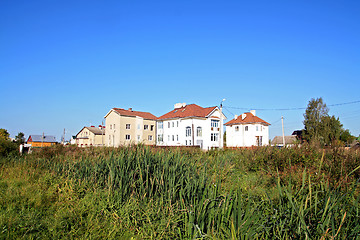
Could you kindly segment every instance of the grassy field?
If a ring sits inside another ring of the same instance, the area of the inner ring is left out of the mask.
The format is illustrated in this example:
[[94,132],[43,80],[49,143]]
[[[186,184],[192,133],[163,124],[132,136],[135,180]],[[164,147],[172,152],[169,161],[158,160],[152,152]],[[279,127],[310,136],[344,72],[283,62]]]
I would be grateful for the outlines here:
[[359,202],[360,156],[359,152],[343,150],[339,148],[320,150],[305,146],[293,149],[280,149],[269,147],[253,149],[212,151],[206,152],[182,149],[157,149],[141,146],[134,146],[126,148],[83,148],[56,146],[22,156],[13,155],[0,158],[0,239],[209,239],[360,239],[360,213]]

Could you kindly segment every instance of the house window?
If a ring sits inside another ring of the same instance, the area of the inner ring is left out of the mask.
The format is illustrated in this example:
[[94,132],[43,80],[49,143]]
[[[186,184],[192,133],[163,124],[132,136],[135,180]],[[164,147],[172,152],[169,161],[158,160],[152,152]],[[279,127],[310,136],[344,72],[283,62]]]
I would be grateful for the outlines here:
[[168,135],[168,143],[170,140],[170,135]]
[[140,141],[141,140],[141,136],[139,135],[137,135],[137,140]]
[[130,135],[128,133],[126,136],[125,134],[125,139],[128,140],[130,140]]
[[176,137],[177,141],[179,141],[179,138],[177,134]]
[[112,125],[110,123],[110,129],[112,129]]
[[126,124],[126,129],[130,129],[130,124]]
[[202,137],[202,128],[201,127],[197,127],[197,135],[198,137]]
[[172,141],[175,141],[175,137],[176,136],[172,135]]
[[174,127],[174,122],[172,122],[172,127]]
[[163,134],[159,134],[158,137],[158,142],[163,142]]
[[235,131],[239,131],[239,126],[235,126]]
[[148,125],[144,125],[144,130],[148,130]]
[[114,130],[115,128],[115,123],[113,126]]
[[245,131],[248,131],[248,126],[245,126]]
[[257,125],[256,127],[256,131],[259,131],[259,127]]
[[152,135],[149,135],[148,138],[149,141],[152,141],[153,137]]
[[179,121],[177,121],[177,127],[179,127]]
[[140,124],[138,124],[137,127],[137,129],[141,129]]
[[187,145],[187,140],[185,140],[185,145]]
[[220,134],[216,133],[211,133],[211,140],[212,142],[217,141],[218,141],[218,135]]
[[219,125],[219,120],[213,120],[212,118],[211,123],[211,127],[217,128]]
[[158,122],[158,127],[159,129],[163,129],[163,122],[161,121],[162,122]]
[[191,135],[191,127],[187,126],[189,127],[186,127],[186,137],[190,137]]
[[189,140],[189,144],[191,147],[191,140]]
[[153,131],[154,127],[154,125],[151,125],[150,128],[151,131]]
[[170,122],[168,122],[168,128],[170,128]]

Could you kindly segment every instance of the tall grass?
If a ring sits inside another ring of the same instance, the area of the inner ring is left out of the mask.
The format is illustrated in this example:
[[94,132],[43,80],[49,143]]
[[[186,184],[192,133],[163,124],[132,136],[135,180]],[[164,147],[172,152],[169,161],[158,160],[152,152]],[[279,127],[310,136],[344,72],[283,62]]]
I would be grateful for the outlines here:
[[133,146],[125,148],[92,148],[84,149],[59,147],[47,149],[24,157],[1,158],[0,181],[0,238],[76,238],[203,239],[330,239],[360,238],[360,228],[357,223],[359,218],[359,156],[357,152],[347,152],[337,149],[323,151],[307,147],[300,149],[284,149],[266,148],[238,150],[211,151],[207,152],[182,150],[154,149],[142,146]]

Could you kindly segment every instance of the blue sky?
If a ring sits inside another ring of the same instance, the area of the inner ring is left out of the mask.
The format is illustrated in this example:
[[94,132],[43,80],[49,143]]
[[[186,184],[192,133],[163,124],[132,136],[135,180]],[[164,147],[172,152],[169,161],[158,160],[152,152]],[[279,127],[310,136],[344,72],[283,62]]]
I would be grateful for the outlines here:
[[360,91],[360,1],[210,1],[135,1],[27,1],[0,1],[0,77],[2,93],[0,104],[0,127],[8,130],[13,138],[18,133],[55,135],[59,141],[65,127],[67,136],[74,135],[84,126],[101,124],[103,117],[112,107],[130,108],[141,111],[147,111],[159,116],[173,109],[173,105],[178,102],[195,103],[203,107],[219,105],[222,99],[226,97],[224,112],[228,119],[251,109],[258,109],[257,115],[272,124],[270,128],[270,138],[281,134],[281,116],[284,116],[285,134],[290,135],[294,130],[303,128],[303,110],[269,110],[274,109],[305,108],[311,98],[322,97],[328,105],[358,101],[356,103],[330,107],[330,114],[339,117],[345,128],[350,130],[353,135],[360,135]]

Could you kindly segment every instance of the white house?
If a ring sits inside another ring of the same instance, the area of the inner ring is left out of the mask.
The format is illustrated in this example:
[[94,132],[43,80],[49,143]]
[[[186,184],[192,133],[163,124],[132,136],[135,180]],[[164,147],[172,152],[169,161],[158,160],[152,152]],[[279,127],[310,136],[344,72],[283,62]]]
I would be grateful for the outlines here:
[[205,150],[222,147],[223,127],[222,120],[227,118],[220,112],[220,110],[217,106],[204,108],[194,104],[187,105],[184,103],[179,103],[174,105],[174,109],[158,118],[157,123],[157,145],[162,146],[200,146],[200,148]]
[[240,147],[263,146],[269,144],[269,126],[270,124],[260,118],[256,116],[255,110],[250,111],[239,116],[235,115],[235,118],[226,123],[226,147]]

